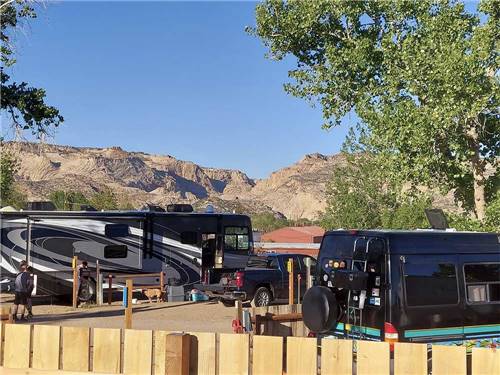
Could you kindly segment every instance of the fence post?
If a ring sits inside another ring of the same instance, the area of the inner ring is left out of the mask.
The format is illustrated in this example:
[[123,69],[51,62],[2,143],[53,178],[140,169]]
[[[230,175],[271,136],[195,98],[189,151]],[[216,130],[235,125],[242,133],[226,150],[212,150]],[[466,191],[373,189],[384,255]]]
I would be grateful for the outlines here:
[[98,306],[102,305],[103,301],[102,288],[102,276],[100,273],[100,269],[99,260],[96,260],[96,287],[97,291],[96,302]]
[[127,293],[126,298],[127,304],[126,302],[125,317],[125,328],[127,329],[131,329],[132,327],[132,300],[133,284],[133,280],[131,279],[127,279],[126,282]]
[[290,305],[294,304],[294,262],[292,258],[291,257],[288,261],[289,282],[289,303]]
[[72,266],[73,270],[73,279],[72,300],[72,306],[73,308],[77,308],[78,290],[78,271],[77,267],[78,263],[78,256],[73,256]]
[[164,273],[162,270],[160,273],[160,299],[162,299],[162,301],[166,300],[166,297],[164,293]]
[[108,305],[111,305],[112,301],[112,276],[110,273],[108,276]]
[[165,374],[185,375],[189,375],[190,353],[190,347],[191,339],[189,334],[176,333],[166,335],[165,370]]
[[306,266],[306,290],[310,289],[312,285],[311,270],[311,260],[310,258],[306,258],[305,257],[304,262]]
[[301,296],[301,276],[299,273],[297,276],[297,304],[300,304]]

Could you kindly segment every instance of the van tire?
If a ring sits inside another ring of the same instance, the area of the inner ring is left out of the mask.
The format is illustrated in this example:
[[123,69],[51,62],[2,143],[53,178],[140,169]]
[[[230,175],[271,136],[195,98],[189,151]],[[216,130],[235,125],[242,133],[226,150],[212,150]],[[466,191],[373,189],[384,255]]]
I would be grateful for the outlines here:
[[254,295],[254,297],[251,302],[251,306],[254,307],[269,306],[272,301],[272,294],[270,290],[268,288],[264,287],[259,287],[256,291]]

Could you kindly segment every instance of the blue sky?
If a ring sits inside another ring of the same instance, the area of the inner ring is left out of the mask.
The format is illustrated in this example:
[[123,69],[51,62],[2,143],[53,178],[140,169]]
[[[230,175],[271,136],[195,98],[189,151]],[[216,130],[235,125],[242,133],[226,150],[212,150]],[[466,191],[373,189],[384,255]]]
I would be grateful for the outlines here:
[[274,62],[263,57],[266,51],[260,40],[245,33],[245,26],[254,26],[254,2],[191,3],[151,2],[61,2],[49,4],[45,9],[39,9],[39,17],[16,35],[17,63],[9,73],[15,81],[25,80],[34,86],[46,88],[48,103],[59,108],[66,121],[57,131],[53,143],[96,147],[119,146],[127,150],[170,155],[206,166],[241,169],[252,177],[265,178],[270,172],[293,163],[308,153],[318,152],[328,154],[338,152],[345,136],[348,124],[356,121],[355,116],[346,119],[345,125],[327,132],[321,129],[322,119],[320,108],[311,108],[303,101],[286,94],[281,86],[287,79],[287,71],[294,66],[293,60]]

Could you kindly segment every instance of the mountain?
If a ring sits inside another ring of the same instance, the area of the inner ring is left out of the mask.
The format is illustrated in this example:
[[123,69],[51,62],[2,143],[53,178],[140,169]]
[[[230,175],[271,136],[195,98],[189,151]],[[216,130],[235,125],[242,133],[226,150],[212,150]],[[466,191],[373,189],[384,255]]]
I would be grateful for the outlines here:
[[270,212],[280,213],[291,219],[306,218],[314,220],[325,207],[325,187],[334,164],[344,163],[343,157],[339,155],[327,156],[319,154],[307,155],[294,165],[278,170],[265,179],[253,180],[242,171],[204,167],[188,161],[179,160],[169,155],[155,155],[139,152],[126,152],[119,147],[103,148],[89,148],[19,142],[8,142],[3,144],[4,149],[17,155],[20,162],[17,179],[29,200],[44,200],[54,190],[75,190],[90,194],[108,187],[114,191],[121,200],[129,202],[140,208],[145,202],[163,205],[171,203],[193,203],[196,208],[203,209],[209,203],[220,209],[247,213]]

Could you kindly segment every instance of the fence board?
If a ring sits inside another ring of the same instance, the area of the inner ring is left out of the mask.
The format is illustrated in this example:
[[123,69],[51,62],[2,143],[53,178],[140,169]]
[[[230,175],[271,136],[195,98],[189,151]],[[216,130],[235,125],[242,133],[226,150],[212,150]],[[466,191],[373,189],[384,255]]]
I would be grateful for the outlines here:
[[317,371],[317,340],[314,338],[288,337],[287,338],[286,371],[288,375],[303,375],[312,374],[316,375]]
[[390,359],[389,344],[382,342],[357,341],[357,375],[372,374],[382,375],[390,373]]
[[3,366],[3,361],[4,355],[3,357],[4,349],[4,340],[5,326],[4,322],[0,321],[0,366]]
[[60,336],[60,326],[36,325],[33,328],[33,349],[32,366],[34,369],[47,370],[59,370],[59,358]]
[[395,343],[394,350],[394,375],[427,375],[427,344],[399,343]]
[[500,374],[500,351],[495,349],[487,348],[472,348],[472,375],[483,375]]
[[249,334],[220,334],[219,365],[219,375],[230,375],[239,374],[241,375],[248,374],[249,356]]
[[158,374],[165,375],[166,351],[166,337],[171,331],[154,331],[153,335],[154,339],[153,367],[153,373],[156,375],[160,375]]
[[466,375],[466,346],[455,346],[433,345],[432,348],[432,375]]
[[196,332],[190,333],[191,337],[190,358],[190,374],[209,375],[215,375],[216,371],[216,333],[205,333]]
[[322,339],[321,344],[321,375],[352,375],[352,358],[353,344],[351,340],[329,339]]
[[62,327],[62,369],[68,371],[89,371],[89,358],[90,352],[89,348],[90,344],[90,329],[87,327]]
[[93,328],[93,372],[114,373],[120,373],[121,331],[121,329]]
[[283,371],[283,337],[261,336],[254,336],[253,339],[252,375],[281,375]]
[[30,350],[31,329],[31,325],[19,324],[6,324],[5,329],[4,361],[3,366],[7,368],[29,368]]
[[124,374],[140,374],[149,375],[152,371],[152,344],[153,334],[151,330],[138,330],[126,329],[124,337],[123,364],[123,370]]

